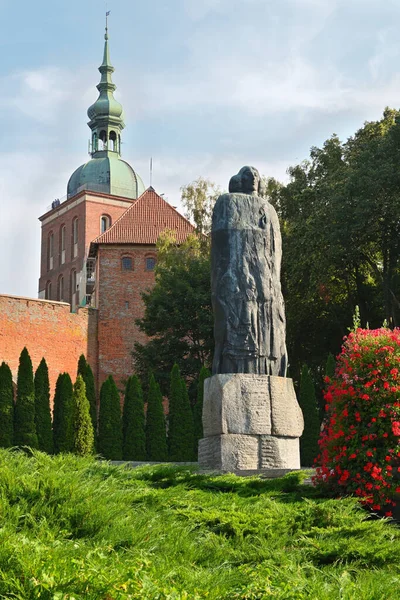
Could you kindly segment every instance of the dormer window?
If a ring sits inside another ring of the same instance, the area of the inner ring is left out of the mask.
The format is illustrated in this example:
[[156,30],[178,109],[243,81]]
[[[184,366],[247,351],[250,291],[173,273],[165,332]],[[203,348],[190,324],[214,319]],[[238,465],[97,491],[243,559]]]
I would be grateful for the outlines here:
[[105,232],[106,230],[110,228],[111,224],[111,218],[107,215],[102,215],[100,221],[100,232],[101,234]]

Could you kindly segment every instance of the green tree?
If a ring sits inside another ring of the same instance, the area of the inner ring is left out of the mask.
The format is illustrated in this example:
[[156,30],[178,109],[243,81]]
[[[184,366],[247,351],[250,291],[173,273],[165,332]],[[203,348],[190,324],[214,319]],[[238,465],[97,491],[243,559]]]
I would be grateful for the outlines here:
[[29,446],[33,448],[38,448],[38,440],[35,425],[35,398],[34,383],[32,363],[28,351],[25,346],[20,355],[17,379],[17,396],[14,414],[14,443],[19,446]]
[[145,309],[145,316],[138,321],[139,328],[151,338],[145,345],[135,344],[134,354],[137,371],[143,380],[148,379],[151,373],[155,373],[164,393],[168,392],[169,375],[175,362],[179,365],[183,377],[189,382],[195,380],[203,364],[210,365],[214,345],[213,338],[213,320],[211,304],[210,269],[209,252],[202,249],[200,239],[195,236],[190,236],[179,247],[167,233],[160,237],[158,244],[158,262],[156,268],[156,282],[152,290],[143,294]]
[[[198,179],[186,185],[181,187],[181,197],[185,210],[185,216],[194,222],[198,233],[208,235],[211,230],[212,211],[215,203],[221,191],[214,183],[200,176]],[[205,236],[203,240],[208,240]]]
[[83,379],[84,377],[86,372],[87,362],[85,357],[84,354],[81,354],[78,360],[77,375],[81,375]]
[[334,377],[335,372],[336,364],[334,356],[332,353],[329,353],[327,359],[325,369],[325,375],[330,378]]
[[112,376],[109,376],[107,380],[102,384],[100,395],[99,420],[98,427],[98,440],[97,447],[98,451],[104,458],[115,461],[122,460],[122,426],[121,415],[120,398],[118,390]]
[[68,373],[63,373],[58,376],[56,384],[53,406],[53,435],[54,453],[72,452],[73,448],[72,416],[73,406],[73,387],[71,379]]
[[134,375],[128,379],[126,387],[122,418],[123,428],[123,460],[141,461],[146,459],[145,415],[144,412],[144,404],[142,388],[138,376]]
[[77,379],[74,385],[73,391],[72,408],[72,448],[74,453],[83,456],[93,454],[94,448],[94,436],[93,427],[90,415],[90,409],[89,402],[86,396],[85,384],[81,375],[78,375]]
[[91,367],[88,362],[86,365],[85,373],[83,377],[85,383],[86,389],[86,395],[88,399],[90,407],[90,413],[94,432],[98,431],[97,430],[97,400],[96,395],[95,382],[93,372]]
[[43,357],[35,373],[34,383],[35,395],[35,423],[39,449],[50,454],[53,452],[53,439],[52,424],[50,406],[50,387],[47,363]]
[[194,437],[193,415],[185,383],[181,378],[179,368],[176,363],[172,369],[170,379],[169,403],[168,434],[168,439],[169,459],[176,462],[189,461],[193,459]]
[[14,431],[14,394],[11,369],[4,361],[0,366],[0,447],[10,447],[13,445]]
[[318,442],[320,431],[320,422],[314,383],[308,368],[305,364],[302,368],[300,386],[299,403],[303,413],[304,421],[304,429],[303,434],[300,439],[300,451],[301,465],[305,467],[310,467],[314,465],[314,460],[317,456],[318,452]]
[[146,427],[146,451],[147,459],[151,461],[163,462],[168,460],[168,455],[166,434],[165,419],[163,410],[162,397],[160,387],[156,382],[153,374],[150,379],[147,402]]
[[193,409],[194,429],[194,452],[195,458],[197,461],[198,451],[198,444],[199,440],[203,438],[203,431],[202,414],[203,410],[204,388],[204,381],[211,376],[210,370],[203,366],[200,371],[198,381],[196,402]]

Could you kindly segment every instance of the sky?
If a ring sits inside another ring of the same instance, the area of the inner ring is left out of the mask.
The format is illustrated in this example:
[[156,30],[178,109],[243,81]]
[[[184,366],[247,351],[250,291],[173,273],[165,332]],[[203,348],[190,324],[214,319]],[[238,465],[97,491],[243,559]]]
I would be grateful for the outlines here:
[[385,107],[400,107],[400,45],[398,41],[399,0],[151,0],[50,0],[0,0],[2,29],[0,39],[0,141],[0,294],[37,297],[40,259],[40,217],[55,198],[63,198],[70,174],[87,159],[89,132],[86,110],[97,99],[98,67],[102,61],[105,11],[109,9],[109,42],[118,99],[124,108],[126,126],[122,136],[122,154],[149,186],[149,157],[153,157],[153,187],[179,209],[181,187],[203,175],[226,190],[229,178],[247,163],[256,166],[263,175],[287,181],[287,168],[307,158],[311,147],[320,145],[335,132],[344,141],[367,121],[379,119]]

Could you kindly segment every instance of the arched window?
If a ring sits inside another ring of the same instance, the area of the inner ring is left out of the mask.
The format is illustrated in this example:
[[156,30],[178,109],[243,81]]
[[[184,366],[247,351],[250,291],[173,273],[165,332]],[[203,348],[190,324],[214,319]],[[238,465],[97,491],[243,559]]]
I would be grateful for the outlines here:
[[60,254],[60,264],[64,264],[65,263],[65,259],[66,253],[65,255],[66,245],[66,230],[65,225],[61,225],[59,238],[60,248],[59,252]]
[[48,257],[48,270],[52,270],[54,267],[54,236],[53,232],[50,232],[48,236],[47,259]]
[[96,132],[94,132],[92,138],[92,151],[93,153],[97,151],[98,147],[97,135]]
[[107,134],[105,130],[102,130],[99,135],[99,149],[102,150],[106,150],[107,148]]
[[52,288],[51,283],[49,280],[46,284],[45,291],[45,299],[50,300],[51,300]]
[[76,304],[76,298],[77,284],[76,271],[74,268],[72,271],[71,269],[70,280],[70,298],[71,310],[75,312]]
[[111,225],[111,217],[107,215],[102,215],[100,221],[100,233],[104,233]]
[[156,258],[153,256],[149,256],[145,258],[145,267],[146,271],[154,271],[156,263]]
[[109,135],[109,149],[113,151],[117,151],[117,137],[115,131],[111,131]]
[[128,256],[124,256],[121,260],[121,267],[123,271],[129,271],[133,270],[133,262],[132,257]]
[[64,300],[64,279],[62,275],[60,275],[58,279],[57,288],[57,300],[63,302]]
[[78,256],[78,219],[79,218],[75,217],[72,223],[72,258],[74,258]]

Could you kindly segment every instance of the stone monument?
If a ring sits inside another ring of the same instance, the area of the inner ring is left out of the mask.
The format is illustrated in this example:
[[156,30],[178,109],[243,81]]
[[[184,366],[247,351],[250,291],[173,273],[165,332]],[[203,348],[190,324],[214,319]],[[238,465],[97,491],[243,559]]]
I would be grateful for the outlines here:
[[211,242],[212,279],[212,302],[214,314],[215,350],[213,364],[213,375],[204,383],[203,427],[205,436],[199,443],[199,465],[203,468],[231,471],[270,469],[300,469],[299,438],[303,430],[303,417],[295,395],[292,379],[286,378],[287,358],[285,335],[285,313],[280,281],[280,270],[282,251],[279,221],[274,208],[263,196],[262,182],[257,169],[245,166],[229,182],[229,193],[219,196],[213,211]]

